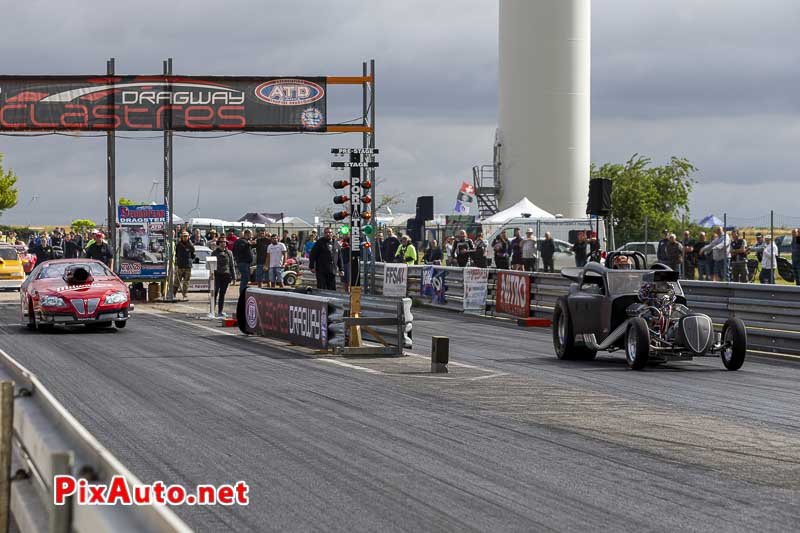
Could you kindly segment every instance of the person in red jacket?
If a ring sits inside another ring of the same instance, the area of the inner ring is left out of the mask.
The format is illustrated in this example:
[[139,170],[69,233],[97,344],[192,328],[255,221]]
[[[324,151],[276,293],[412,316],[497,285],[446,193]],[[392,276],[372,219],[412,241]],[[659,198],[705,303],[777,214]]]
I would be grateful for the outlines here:
[[231,251],[233,250],[233,246],[234,244],[238,239],[236,232],[233,228],[232,228],[228,230],[228,234],[226,238],[227,246],[228,250]]

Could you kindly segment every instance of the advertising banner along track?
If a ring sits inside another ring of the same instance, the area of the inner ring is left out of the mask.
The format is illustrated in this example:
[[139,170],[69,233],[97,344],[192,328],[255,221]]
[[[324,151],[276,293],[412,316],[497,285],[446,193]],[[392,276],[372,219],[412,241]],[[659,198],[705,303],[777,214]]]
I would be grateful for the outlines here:
[[183,77],[163,76],[0,76],[0,130],[74,130],[87,131],[110,130],[133,131],[167,130],[188,131],[231,130],[256,131],[302,131],[323,132],[327,130],[326,77]]

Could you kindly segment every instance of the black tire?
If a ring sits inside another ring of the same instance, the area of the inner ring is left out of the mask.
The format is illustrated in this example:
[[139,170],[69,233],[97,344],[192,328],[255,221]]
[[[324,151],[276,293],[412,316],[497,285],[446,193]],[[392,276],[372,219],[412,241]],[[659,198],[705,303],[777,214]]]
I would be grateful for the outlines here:
[[297,276],[293,273],[291,273],[286,275],[284,279],[284,283],[286,286],[290,286],[290,287],[295,285],[297,280]]
[[747,336],[746,327],[743,321],[737,318],[729,318],[725,323],[723,327],[722,334],[723,348],[720,355],[725,368],[730,371],[735,371],[741,368],[745,360],[747,348]]
[[242,333],[249,335],[253,334],[247,330],[246,323],[246,292],[240,294],[237,304],[236,317],[237,325]]
[[106,328],[111,327],[112,323],[112,321],[103,321],[99,322],[91,322],[86,324],[86,327],[90,329],[102,329]]
[[126,327],[127,321],[115,321],[114,324],[117,329],[123,329]]
[[588,360],[593,359],[597,353],[582,346],[576,346],[574,331],[565,298],[560,298],[557,302],[554,311],[552,322],[553,343],[557,358],[563,360],[568,360],[581,359]]
[[28,316],[27,329],[34,331],[37,329],[36,319],[32,301],[28,301]]
[[630,320],[627,328],[625,340],[625,350],[627,363],[629,368],[635,370],[642,370],[648,362],[650,349],[650,337],[647,324],[644,319],[637,317]]

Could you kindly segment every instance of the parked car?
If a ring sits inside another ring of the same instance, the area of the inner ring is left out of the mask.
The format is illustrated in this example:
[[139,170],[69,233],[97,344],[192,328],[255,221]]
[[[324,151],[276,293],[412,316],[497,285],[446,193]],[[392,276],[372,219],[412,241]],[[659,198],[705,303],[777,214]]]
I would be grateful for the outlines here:
[[652,265],[658,262],[657,255],[657,242],[629,242],[615,250],[617,252],[625,251],[630,252],[638,252],[642,254],[646,257],[647,265]]
[[0,289],[6,289],[19,290],[25,278],[25,273],[22,261],[15,247],[11,245],[0,245]]
[[30,273],[35,266],[38,259],[36,255],[28,252],[27,246],[23,245],[13,245],[17,251],[19,256],[22,263],[23,269],[26,275]]
[[192,268],[188,289],[193,292],[196,291],[208,292],[209,288],[209,283],[210,273],[206,266],[206,259],[211,253],[211,249],[205,246],[195,246],[195,259]]

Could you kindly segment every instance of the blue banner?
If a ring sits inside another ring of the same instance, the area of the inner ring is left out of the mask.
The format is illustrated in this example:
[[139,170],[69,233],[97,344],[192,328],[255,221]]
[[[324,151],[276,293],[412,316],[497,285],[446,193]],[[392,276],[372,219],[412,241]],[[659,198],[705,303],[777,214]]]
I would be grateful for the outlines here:
[[432,304],[437,305],[444,305],[447,303],[446,296],[446,278],[447,270],[430,265],[427,265],[422,267],[421,285],[420,292],[422,296],[429,297]]

